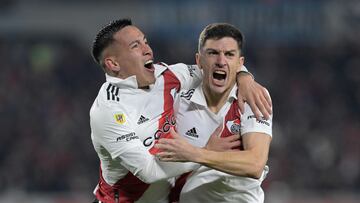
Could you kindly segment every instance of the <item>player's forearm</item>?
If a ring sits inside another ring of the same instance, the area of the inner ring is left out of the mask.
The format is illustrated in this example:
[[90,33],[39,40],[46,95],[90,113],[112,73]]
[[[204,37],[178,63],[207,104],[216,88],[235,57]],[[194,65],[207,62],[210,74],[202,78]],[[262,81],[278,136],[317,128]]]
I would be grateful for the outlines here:
[[161,162],[159,161],[154,157],[150,160],[140,163],[138,163],[142,165],[137,169],[139,170],[135,170],[133,174],[139,178],[141,180],[146,183],[150,184],[160,180],[166,179],[177,176],[190,171],[193,170],[198,167],[198,165],[194,163],[185,163],[165,162]]
[[267,160],[261,157],[256,155],[250,151],[237,151],[217,152],[211,151],[204,149],[199,149],[197,156],[194,156],[193,161],[224,172],[235,175],[256,178],[260,178],[266,162]]

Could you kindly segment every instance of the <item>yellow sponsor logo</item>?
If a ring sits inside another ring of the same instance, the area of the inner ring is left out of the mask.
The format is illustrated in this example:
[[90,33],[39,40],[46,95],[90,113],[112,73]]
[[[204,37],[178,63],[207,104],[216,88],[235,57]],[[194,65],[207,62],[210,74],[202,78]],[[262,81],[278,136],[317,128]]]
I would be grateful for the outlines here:
[[121,113],[122,114],[115,114],[114,117],[117,123],[122,124],[124,124],[126,121],[125,114]]

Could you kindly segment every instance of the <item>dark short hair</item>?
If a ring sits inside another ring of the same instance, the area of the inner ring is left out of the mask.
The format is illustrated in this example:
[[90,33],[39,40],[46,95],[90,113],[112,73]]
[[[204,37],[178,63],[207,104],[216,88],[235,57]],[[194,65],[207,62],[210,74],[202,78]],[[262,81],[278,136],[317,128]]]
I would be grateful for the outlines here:
[[111,22],[100,30],[96,36],[93,43],[92,48],[92,55],[95,61],[100,65],[101,65],[100,61],[100,57],[104,49],[108,47],[114,40],[113,35],[117,32],[123,28],[127,26],[132,25],[132,21],[129,19],[120,19]]
[[234,39],[238,44],[238,47],[240,51],[240,54],[242,51],[244,38],[243,35],[239,29],[232,25],[227,23],[214,23],[206,26],[199,36],[198,51],[200,52],[204,45],[208,39],[213,39],[217,40],[226,37],[230,37]]

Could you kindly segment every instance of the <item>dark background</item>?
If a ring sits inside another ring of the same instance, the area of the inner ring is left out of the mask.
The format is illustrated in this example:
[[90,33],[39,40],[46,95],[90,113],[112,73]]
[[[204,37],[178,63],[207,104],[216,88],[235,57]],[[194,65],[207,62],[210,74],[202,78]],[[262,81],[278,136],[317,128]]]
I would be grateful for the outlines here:
[[180,62],[193,64],[198,35],[207,24],[215,22],[227,22],[236,25],[246,35],[245,54],[247,68],[255,75],[257,81],[267,87],[272,95],[274,110],[273,138],[269,160],[270,172],[263,185],[268,203],[337,202],[347,203],[360,201],[360,42],[360,2],[355,0],[341,1],[280,0],[234,1],[197,1],[193,0],[171,1],[160,0],[154,1],[128,1],[62,0],[0,0],[0,202],[89,202],[98,179],[98,159],[90,140],[89,109],[105,77],[102,71],[92,60],[90,54],[91,42],[99,29],[112,20],[129,16],[145,33],[155,54],[156,60],[170,64]]

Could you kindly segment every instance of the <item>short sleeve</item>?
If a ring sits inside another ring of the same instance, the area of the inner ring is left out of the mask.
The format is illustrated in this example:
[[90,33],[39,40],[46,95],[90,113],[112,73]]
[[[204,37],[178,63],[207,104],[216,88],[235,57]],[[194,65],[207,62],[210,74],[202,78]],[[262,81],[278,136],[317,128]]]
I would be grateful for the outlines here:
[[181,84],[181,89],[189,89],[197,87],[201,82],[202,80],[202,72],[198,67],[197,65],[187,65],[183,63],[179,63],[177,64],[171,65],[168,67],[175,75],[179,80]]
[[98,142],[101,143],[110,154],[113,159],[123,153],[124,153],[132,148],[143,145],[138,136],[134,131],[130,120],[127,114],[124,110],[118,108],[108,107],[103,107],[93,111],[90,120],[93,133],[95,135],[94,139],[97,139]]
[[269,135],[272,136],[272,121],[273,117],[272,114],[268,120],[263,119],[259,120],[257,120],[249,105],[246,102],[245,104],[245,110],[244,114],[241,115],[241,130],[240,128],[241,135],[243,135],[250,132],[255,132],[264,133]]

